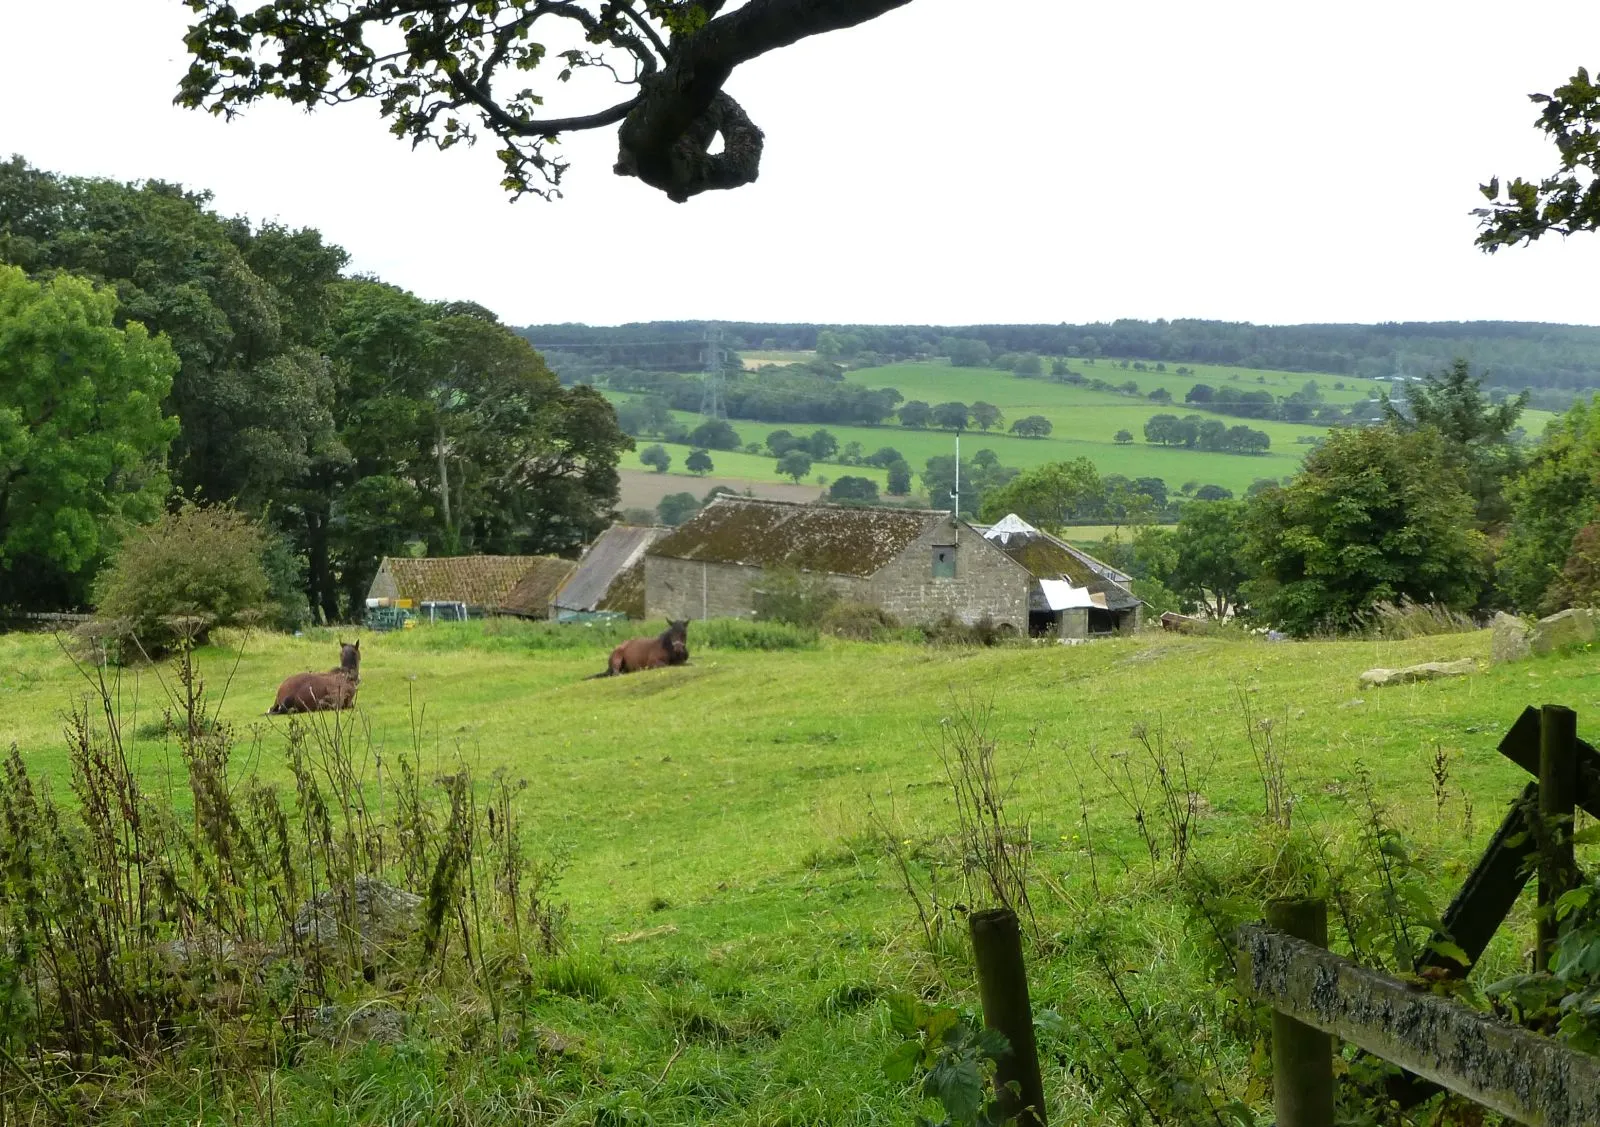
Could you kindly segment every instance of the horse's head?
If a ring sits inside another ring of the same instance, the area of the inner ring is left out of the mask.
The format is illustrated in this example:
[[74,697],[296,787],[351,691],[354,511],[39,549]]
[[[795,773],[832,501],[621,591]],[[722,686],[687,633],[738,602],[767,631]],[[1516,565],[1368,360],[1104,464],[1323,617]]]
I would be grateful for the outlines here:
[[681,663],[687,660],[688,654],[686,637],[688,620],[669,621],[667,629],[661,637],[661,642],[666,646],[673,664]]
[[340,670],[349,673],[356,673],[359,668],[360,659],[359,640],[353,643],[341,643]]

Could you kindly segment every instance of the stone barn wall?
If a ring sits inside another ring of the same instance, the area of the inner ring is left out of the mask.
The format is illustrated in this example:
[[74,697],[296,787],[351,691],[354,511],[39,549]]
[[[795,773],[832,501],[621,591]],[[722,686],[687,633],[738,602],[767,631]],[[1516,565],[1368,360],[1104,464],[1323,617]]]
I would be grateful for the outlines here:
[[[953,529],[947,519],[933,525],[868,581],[866,598],[906,623],[926,624],[949,614],[970,625],[987,614],[997,623],[1006,623],[1025,634],[1028,626],[1028,600],[1032,576],[963,522]],[[955,577],[935,578],[933,572],[934,548],[955,545]]]
[[[751,617],[754,613],[753,590],[765,573],[758,567],[648,555],[645,559],[645,617],[664,617],[670,619],[701,619],[723,617]],[[866,580],[834,575],[829,578],[845,599],[866,599]]]

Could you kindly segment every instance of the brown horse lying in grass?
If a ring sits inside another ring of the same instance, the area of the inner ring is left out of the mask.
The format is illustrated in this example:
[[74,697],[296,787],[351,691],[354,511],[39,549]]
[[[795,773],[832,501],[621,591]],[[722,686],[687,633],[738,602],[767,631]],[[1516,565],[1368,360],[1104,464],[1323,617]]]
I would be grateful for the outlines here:
[[587,680],[637,671],[687,663],[689,655],[686,642],[687,620],[669,622],[666,630],[658,636],[632,639],[619,645],[611,652],[607,671],[592,675]]
[[267,715],[280,715],[342,709],[353,706],[359,684],[359,641],[352,643],[341,643],[340,668],[322,673],[303,673],[289,677],[279,687],[274,705],[268,710]]

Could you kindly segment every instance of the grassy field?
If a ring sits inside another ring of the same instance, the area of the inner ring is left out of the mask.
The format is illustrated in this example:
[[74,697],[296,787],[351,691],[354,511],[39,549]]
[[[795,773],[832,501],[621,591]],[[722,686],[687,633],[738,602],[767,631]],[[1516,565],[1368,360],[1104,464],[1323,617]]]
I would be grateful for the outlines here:
[[[1011,808],[1029,821],[1040,941],[1032,945],[1035,1006],[1091,1028],[1115,1020],[1089,937],[1113,929],[1138,999],[1206,986],[1195,931],[1162,867],[1149,863],[1130,812],[1100,765],[1130,762],[1139,725],[1187,748],[1199,801],[1194,850],[1260,884],[1263,789],[1245,711],[1275,723],[1298,827],[1355,850],[1365,818],[1360,778],[1369,771],[1375,797],[1410,840],[1436,903],[1446,901],[1525,778],[1494,746],[1525,705],[1559,701],[1578,709],[1580,734],[1594,741],[1600,686],[1589,654],[1488,668],[1486,632],[1411,640],[1287,643],[1147,634],[1086,645],[953,649],[821,640],[815,648],[773,652],[700,646],[691,626],[691,665],[614,680],[583,681],[602,666],[610,637],[576,628],[554,649],[547,631],[517,623],[471,623],[364,637],[359,723],[379,751],[411,746],[416,715],[432,769],[464,758],[481,778],[500,766],[531,783],[521,798],[536,850],[558,843],[571,857],[560,892],[571,908],[568,961],[600,984],[534,991],[516,1001],[526,1019],[579,1047],[536,1068],[516,1054],[466,1051],[442,1013],[399,1044],[322,1048],[275,1070],[279,1123],[517,1122],[515,1112],[558,1123],[909,1124],[922,1104],[883,1076],[879,1063],[893,1045],[879,997],[897,989],[971,1005],[971,970],[957,943],[931,956],[871,817],[874,809],[906,844],[932,849],[954,823],[938,749],[945,720],[973,704],[990,705],[1000,770],[1014,779]],[[261,716],[282,676],[334,663],[333,634],[232,637],[200,654],[211,690],[242,737],[235,765],[283,782],[284,722]],[[0,713],[29,770],[68,794],[62,716],[86,686],[50,637],[0,636]],[[172,1079],[106,1111],[104,1122],[264,1122],[262,1086],[231,1088],[232,1111],[201,1083]],[[1056,1123],[1121,1122],[1082,1078],[1087,1040],[1068,1038],[1046,1068]],[[1481,659],[1476,676],[1382,690],[1357,690],[1362,669],[1467,656]],[[127,670],[119,687],[126,731],[147,731],[162,708],[164,669]],[[1525,909],[1490,949],[1487,974],[1515,967],[1528,940]],[[151,786],[172,770],[170,746],[147,736],[132,751]],[[1436,789],[1432,766],[1443,757],[1449,781]],[[1243,1093],[1251,1068],[1232,1060]]]
[[[1166,404],[988,369],[956,368],[942,362],[902,363],[851,372],[846,378],[870,387],[894,387],[908,399],[994,403],[1006,417],[995,432],[972,431],[962,437],[963,451],[991,448],[1004,465],[1022,468],[1087,456],[1102,474],[1161,477],[1174,493],[1187,483],[1220,485],[1240,496],[1257,479],[1291,477],[1311,447],[1297,440],[1325,435],[1326,427],[1251,420],[1199,412],[1182,404],[1183,396],[1197,382],[1286,395],[1314,380],[1327,401],[1346,405],[1375,395],[1388,384],[1329,375],[1190,365],[1192,376],[1124,369],[1115,361],[1103,358],[1090,367],[1075,361],[1075,369],[1118,385],[1133,379],[1145,393],[1164,386],[1177,402]],[[1156,446],[1143,441],[1144,422],[1157,413],[1195,414],[1267,432],[1273,443],[1265,455],[1241,455]],[[899,451],[918,474],[928,458],[954,452],[953,432],[909,429],[896,425],[869,427],[828,425],[842,446],[857,441],[867,454],[887,445]],[[771,458],[712,451],[716,475],[752,482],[783,480]],[[1054,427],[1048,439],[1022,439],[1005,433],[1012,420],[1035,413],[1050,419]],[[732,420],[743,443],[762,443],[768,433],[779,428],[808,434],[815,426]],[[818,463],[808,481],[850,474],[870,477],[886,486],[883,470]],[[1553,415],[1529,410],[1521,423],[1530,435],[1538,435]],[[682,468],[689,447],[664,444],[673,458],[672,475],[691,478]],[[690,412],[675,412],[675,418],[691,428],[701,420]],[[1113,437],[1124,428],[1134,436],[1132,444],[1117,444]],[[642,468],[637,451],[624,457],[624,468]]]

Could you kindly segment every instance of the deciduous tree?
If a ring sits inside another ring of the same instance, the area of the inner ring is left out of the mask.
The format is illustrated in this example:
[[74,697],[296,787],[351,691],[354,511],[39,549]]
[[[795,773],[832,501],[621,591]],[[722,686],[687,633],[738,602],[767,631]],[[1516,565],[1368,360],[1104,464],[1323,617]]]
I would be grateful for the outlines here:
[[702,475],[713,470],[713,462],[706,450],[691,450],[685,460],[685,468],[697,475]]
[[115,544],[119,524],[144,522],[156,517],[169,488],[164,457],[179,425],[160,410],[179,365],[167,340],[151,336],[141,324],[115,325],[117,302],[113,292],[67,274],[42,282],[29,281],[17,267],[0,265],[0,569],[0,602],[26,602],[32,605],[82,605],[96,567]]
[[644,448],[639,455],[640,462],[658,473],[665,473],[671,464],[671,455],[659,444],[653,444]]
[[1337,432],[1306,458],[1302,472],[1285,488],[1267,491],[1250,503],[1246,525],[1246,553],[1255,573],[1241,591],[1253,610],[1290,632],[1303,635],[1319,629],[1348,629],[1379,600],[1437,602],[1464,609],[1477,603],[1488,571],[1486,538],[1474,528],[1472,503],[1462,471],[1449,460],[1441,438],[1432,429],[1403,434],[1387,427]]
[[[810,36],[863,24],[909,0],[754,0],[725,11],[725,0],[289,0],[238,6],[223,0],[186,0],[197,17],[185,40],[192,60],[177,97],[181,104],[230,114],[265,98],[280,98],[305,106],[371,99],[399,137],[447,148],[484,132],[494,139],[508,191],[557,196],[567,166],[558,143],[569,134],[618,126],[617,175],[636,176],[678,202],[705,190],[735,188],[757,179],[763,147],[763,133],[724,88],[737,66]],[[545,98],[559,84],[571,85],[594,106],[571,114],[544,113]],[[609,92],[618,83],[627,91],[619,97]]]

